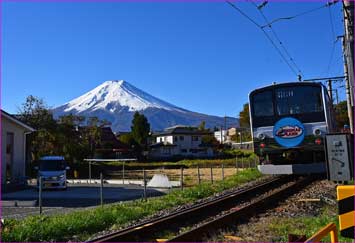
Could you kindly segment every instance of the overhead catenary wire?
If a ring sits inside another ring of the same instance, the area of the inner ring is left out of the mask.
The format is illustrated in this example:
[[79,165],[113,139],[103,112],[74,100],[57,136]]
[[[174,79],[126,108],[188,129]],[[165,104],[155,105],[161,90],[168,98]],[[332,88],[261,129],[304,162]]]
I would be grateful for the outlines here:
[[264,28],[255,21],[234,4],[229,1],[226,1],[228,4],[236,10],[242,15],[246,18],[261,30],[263,33],[271,43],[275,49],[279,54],[283,60],[294,74],[297,76],[299,76],[299,74],[297,72],[290,64],[287,60],[283,53],[282,53],[278,47],[264,29]]
[[307,14],[317,11],[324,8],[329,7],[338,2],[338,0],[334,0],[336,1],[326,3],[326,4],[320,6],[306,11],[300,13],[292,16],[286,17],[282,17],[275,19],[268,23],[262,26],[262,28],[264,28],[277,22],[284,20],[289,20],[294,19]]
[[333,17],[331,12],[331,8],[329,6],[328,10],[330,22],[331,29],[332,35],[335,39],[335,41],[333,42],[331,51],[330,56],[325,73],[328,75],[329,73],[330,68],[333,60],[335,48],[337,43],[338,39],[335,33],[335,31]]
[[[298,65],[296,64],[294,59],[292,57],[287,49],[279,37],[276,32],[272,27],[273,26],[269,25],[268,26],[276,39],[279,43],[285,53],[288,57],[290,61],[294,66],[297,70],[299,75],[304,76]],[[261,8],[258,6],[251,0],[251,2],[258,10],[261,15],[267,24],[269,21],[263,12],[262,8]]]

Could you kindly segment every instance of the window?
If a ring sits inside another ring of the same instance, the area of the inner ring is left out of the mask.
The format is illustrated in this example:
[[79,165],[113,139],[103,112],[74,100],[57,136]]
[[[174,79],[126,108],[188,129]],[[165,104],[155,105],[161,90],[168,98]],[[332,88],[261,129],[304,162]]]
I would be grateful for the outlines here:
[[272,91],[264,91],[254,95],[253,100],[253,113],[255,117],[259,117],[272,116],[274,115],[273,106]]
[[180,141],[184,141],[184,136],[179,136]]
[[178,141],[178,137],[176,136],[174,136],[174,142],[177,142]]
[[192,141],[199,141],[199,137],[197,136],[192,136]]
[[183,153],[187,153],[187,149],[181,149],[182,154]]
[[320,87],[304,86],[302,87],[291,87],[279,88],[275,90],[276,102],[276,107],[277,115],[281,116],[298,114],[323,112],[322,99]]

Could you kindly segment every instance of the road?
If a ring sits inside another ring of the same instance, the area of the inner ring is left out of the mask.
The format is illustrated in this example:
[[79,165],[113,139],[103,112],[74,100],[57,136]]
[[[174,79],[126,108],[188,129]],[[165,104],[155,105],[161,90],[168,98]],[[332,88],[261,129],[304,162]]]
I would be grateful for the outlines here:
[[[44,214],[49,214],[67,212],[84,208],[100,205],[100,188],[98,184],[68,184],[67,190],[46,190],[42,192],[43,210]],[[2,218],[22,218],[28,215],[34,214],[38,214],[39,210],[38,205],[38,191],[33,186],[25,190],[2,194],[1,197],[2,203],[1,214]],[[113,185],[104,185],[103,193],[104,203],[110,203],[138,199],[143,197],[143,187],[136,185]],[[163,195],[168,191],[166,190],[147,188],[147,196],[150,197]],[[15,206],[16,203],[19,206]]]

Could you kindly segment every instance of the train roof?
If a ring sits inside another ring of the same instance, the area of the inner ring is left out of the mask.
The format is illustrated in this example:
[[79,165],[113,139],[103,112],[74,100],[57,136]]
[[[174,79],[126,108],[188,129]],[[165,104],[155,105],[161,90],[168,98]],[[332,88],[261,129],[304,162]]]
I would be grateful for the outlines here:
[[266,86],[259,88],[255,89],[249,93],[249,97],[253,94],[267,89],[274,88],[282,87],[293,86],[319,86],[324,87],[324,85],[320,82],[288,82],[284,83],[277,83]]

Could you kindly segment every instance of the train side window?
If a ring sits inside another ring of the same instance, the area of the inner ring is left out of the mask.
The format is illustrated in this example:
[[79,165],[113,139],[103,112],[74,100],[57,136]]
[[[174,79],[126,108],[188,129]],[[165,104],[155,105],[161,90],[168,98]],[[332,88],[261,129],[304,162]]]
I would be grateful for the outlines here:
[[274,115],[273,100],[272,95],[272,91],[264,91],[254,95],[253,100],[253,112],[254,116],[259,117],[272,116]]

